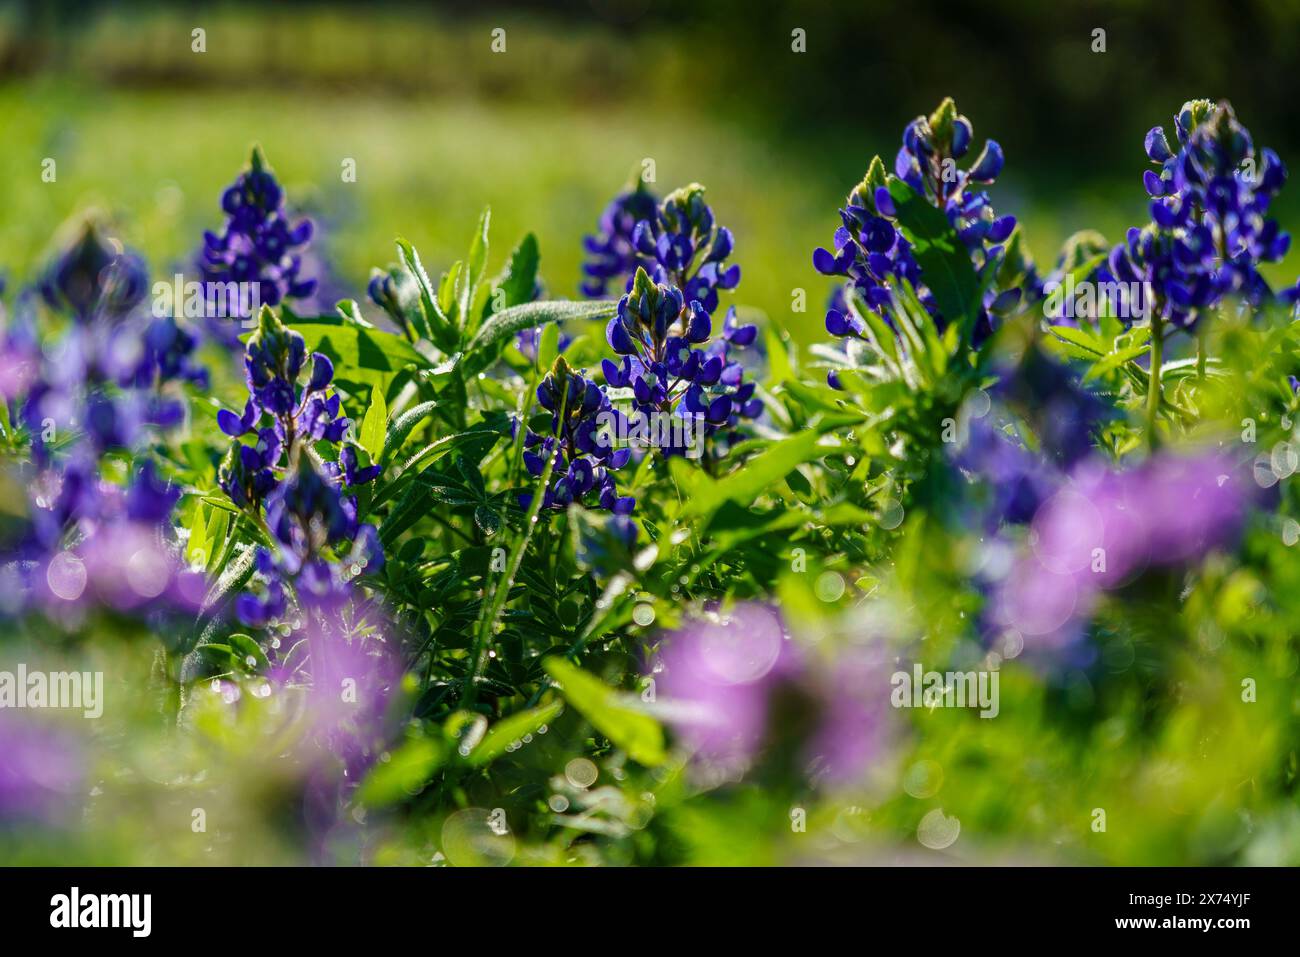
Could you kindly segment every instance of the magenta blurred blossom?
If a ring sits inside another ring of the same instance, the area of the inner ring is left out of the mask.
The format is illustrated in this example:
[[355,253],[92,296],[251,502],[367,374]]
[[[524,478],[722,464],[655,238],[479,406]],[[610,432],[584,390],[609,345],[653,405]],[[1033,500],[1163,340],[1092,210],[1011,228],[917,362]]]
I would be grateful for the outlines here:
[[768,719],[770,696],[774,685],[797,670],[794,651],[785,638],[780,620],[770,608],[756,604],[741,604],[726,615],[715,615],[692,621],[664,641],[657,678],[658,692],[670,706],[670,718],[687,746],[693,750],[699,760],[737,770],[747,766],[761,746]]
[[1241,530],[1250,502],[1246,477],[1228,457],[1214,451],[1183,454],[1164,452],[1131,470],[1117,472],[1092,461],[1081,466],[1037,509],[1030,527],[1028,545],[997,588],[992,601],[992,621],[1037,641],[1028,645],[1057,650],[1078,634],[1080,621],[1088,616],[1099,593],[1129,584],[1148,568],[1185,565],[1233,541]]
[[83,763],[80,750],[73,737],[0,710],[0,824],[36,821],[56,824],[60,816],[71,810],[73,800],[82,787]]
[[894,668],[886,659],[885,646],[879,642],[851,646],[840,651],[830,665],[816,676],[822,710],[816,731],[805,746],[805,759],[822,784],[834,789],[860,783],[871,768],[886,755],[892,734],[891,706],[886,692]]
[[752,765],[776,730],[772,726],[777,699],[785,692],[794,692],[787,698],[811,709],[811,734],[799,745],[804,765],[817,782],[837,787],[860,781],[873,762],[882,755],[888,734],[888,674],[881,644],[841,647],[829,658],[807,652],[787,638],[780,616],[768,605],[741,604],[725,615],[714,614],[692,621],[665,638],[655,668],[659,711],[693,754],[696,764],[724,774],[742,773]]

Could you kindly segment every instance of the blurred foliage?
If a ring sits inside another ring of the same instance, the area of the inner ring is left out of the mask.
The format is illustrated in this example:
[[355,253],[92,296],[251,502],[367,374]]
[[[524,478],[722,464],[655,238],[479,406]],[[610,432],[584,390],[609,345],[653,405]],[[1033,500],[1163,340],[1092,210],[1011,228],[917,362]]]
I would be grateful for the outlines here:
[[[1300,64],[1299,6],[1292,3],[1184,4],[1173,18],[1158,4],[1123,2],[1048,6],[1027,1],[986,4],[744,4],[595,0],[590,4],[343,4],[221,5],[0,4],[0,119],[9,145],[0,158],[0,201],[10,213],[0,240],[0,269],[23,276],[43,253],[50,226],[93,202],[120,213],[126,238],[149,251],[156,272],[190,260],[200,231],[213,225],[215,197],[254,141],[267,147],[297,203],[324,220],[324,249],[342,277],[356,287],[399,232],[437,260],[455,256],[464,227],[488,201],[505,236],[535,230],[544,251],[543,276],[553,294],[571,295],[579,283],[580,242],[606,201],[647,156],[656,160],[658,183],[704,181],[741,236],[748,302],[807,342],[819,340],[825,284],[808,268],[810,251],[838,226],[834,213],[874,152],[892,160],[900,119],[928,109],[951,89],[1011,159],[997,190],[998,209],[1018,215],[1032,255],[1049,268],[1067,234],[1090,226],[1114,241],[1144,216],[1142,136],[1192,94],[1232,99],[1262,141],[1286,157],[1300,154],[1282,91]],[[59,183],[33,190],[46,156],[58,159]],[[1295,221],[1300,199],[1292,189],[1281,196],[1280,218]],[[357,183],[342,184],[339,165],[346,156],[357,160]],[[807,30],[808,53],[790,53],[792,28]],[[491,53],[491,29],[507,29],[507,53]],[[1089,51],[1096,26],[1107,28],[1107,53]],[[207,54],[190,51],[193,28],[206,29]],[[807,312],[790,311],[796,288],[808,290]],[[1274,278],[1296,274],[1294,249]]]

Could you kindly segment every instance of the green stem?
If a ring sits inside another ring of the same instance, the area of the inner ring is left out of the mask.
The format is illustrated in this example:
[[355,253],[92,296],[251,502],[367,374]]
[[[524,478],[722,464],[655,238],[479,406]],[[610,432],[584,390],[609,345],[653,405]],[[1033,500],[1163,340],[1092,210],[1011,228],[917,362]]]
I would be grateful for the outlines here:
[[1163,358],[1163,321],[1159,312],[1154,312],[1151,321],[1151,339],[1148,396],[1148,445],[1154,449],[1157,444],[1157,420],[1162,397],[1161,380],[1161,369]]
[[[502,611],[537,522],[544,498],[554,469],[555,455],[553,450],[548,457],[525,518],[523,533],[502,576],[498,581],[489,601],[485,602],[474,642],[470,667],[467,671],[462,696],[462,708],[470,709],[476,698],[478,680],[485,669],[493,629]],[[567,410],[567,390],[561,389],[562,399],[560,406],[560,420],[564,421]]]

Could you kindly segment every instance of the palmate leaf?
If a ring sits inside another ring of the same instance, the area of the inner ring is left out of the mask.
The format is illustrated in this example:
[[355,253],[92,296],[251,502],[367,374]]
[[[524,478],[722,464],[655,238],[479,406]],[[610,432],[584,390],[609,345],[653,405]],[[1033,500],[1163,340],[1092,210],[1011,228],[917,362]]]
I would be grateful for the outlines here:
[[952,324],[958,325],[965,333],[973,323],[980,297],[979,280],[966,248],[943,212],[931,204],[908,185],[895,177],[890,177],[888,187],[895,206],[899,223],[906,237],[913,245],[912,253],[920,266],[925,284],[933,296],[941,314]]
[[442,437],[423,447],[403,463],[395,476],[377,490],[372,507],[377,507],[406,486],[417,473],[417,468],[432,462],[451,450],[459,450],[472,459],[481,458],[508,430],[508,424],[487,421],[464,432]]

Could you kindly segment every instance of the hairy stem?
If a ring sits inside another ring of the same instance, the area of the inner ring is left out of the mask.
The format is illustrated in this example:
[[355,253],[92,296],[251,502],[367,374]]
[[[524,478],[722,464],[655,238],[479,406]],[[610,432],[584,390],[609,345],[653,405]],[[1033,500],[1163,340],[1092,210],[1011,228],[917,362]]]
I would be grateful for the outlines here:
[[[491,593],[491,598],[485,602],[474,641],[470,667],[467,671],[462,696],[462,707],[471,708],[476,697],[478,680],[485,669],[493,629],[502,611],[536,524],[554,468],[556,455],[554,449],[548,455],[524,522],[523,532],[504,572]],[[567,390],[563,390],[560,411],[562,420],[567,411]]]
[[1163,321],[1158,311],[1152,315],[1148,396],[1148,444],[1153,450],[1157,444],[1157,422],[1162,395],[1161,382],[1161,369],[1163,358]]

